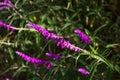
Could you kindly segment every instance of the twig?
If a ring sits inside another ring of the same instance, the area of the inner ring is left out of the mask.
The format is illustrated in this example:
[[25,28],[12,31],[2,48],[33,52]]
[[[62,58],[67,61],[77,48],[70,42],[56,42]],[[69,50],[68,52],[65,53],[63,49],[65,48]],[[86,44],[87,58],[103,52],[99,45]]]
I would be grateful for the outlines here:
[[24,30],[35,31],[34,29],[26,28],[17,28],[13,27],[15,31],[16,30]]
[[0,42],[0,44],[10,45],[14,46],[14,43],[10,43],[4,42]]

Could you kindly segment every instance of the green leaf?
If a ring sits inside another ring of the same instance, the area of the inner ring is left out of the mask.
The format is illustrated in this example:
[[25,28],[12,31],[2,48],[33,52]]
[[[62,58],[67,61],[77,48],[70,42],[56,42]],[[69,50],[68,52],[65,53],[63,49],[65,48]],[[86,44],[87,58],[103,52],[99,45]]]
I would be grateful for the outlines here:
[[116,48],[114,47],[119,46],[119,44],[109,44],[105,46],[107,47],[105,48]]
[[63,30],[72,24],[70,23],[66,23],[61,30]]
[[43,21],[47,20],[48,15],[49,17],[49,13],[44,14],[41,18],[41,22],[45,22]]
[[14,57],[12,48],[8,48],[8,51],[10,55],[10,57],[13,61]]
[[62,9],[62,6],[53,6],[52,8],[55,10],[59,10]]

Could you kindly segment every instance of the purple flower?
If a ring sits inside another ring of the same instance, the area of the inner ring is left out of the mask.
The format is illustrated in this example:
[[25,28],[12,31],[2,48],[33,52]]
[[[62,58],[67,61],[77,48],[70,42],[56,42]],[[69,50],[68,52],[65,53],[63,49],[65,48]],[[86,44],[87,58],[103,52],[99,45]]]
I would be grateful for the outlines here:
[[67,48],[74,51],[79,52],[80,52],[80,48],[75,46],[68,41],[67,41],[63,38],[60,37],[53,33],[51,33],[47,30],[36,24],[32,23],[30,23],[26,24],[26,25],[36,30],[42,34],[46,39],[44,40],[46,40],[50,39],[55,41],[57,44],[57,46],[62,46],[60,47],[64,49]]
[[80,52],[80,48],[75,46],[75,45],[72,44],[68,41],[67,41],[62,38],[58,38],[57,40],[56,38],[57,46],[61,46],[61,48],[64,48],[62,49],[67,48],[74,51],[79,52]]
[[32,64],[36,64],[37,65],[42,64],[42,65],[50,63],[51,62],[45,61],[47,60],[42,60],[35,58],[30,57],[21,52],[17,51],[16,52],[17,56],[18,55],[24,60]]
[[84,68],[79,68],[77,71],[81,73],[86,75],[90,75],[90,72],[88,71]]
[[45,29],[38,25],[31,23],[30,23],[26,24],[26,25],[36,30],[41,33],[45,38],[46,36],[46,39],[50,39],[49,38],[53,40],[57,39],[58,37],[58,36],[54,34],[49,32]]
[[74,32],[78,34],[82,41],[82,42],[86,42],[84,43],[88,44],[90,43],[90,38],[80,30],[78,29],[74,30]]
[[5,78],[5,80],[12,80],[9,78]]
[[0,22],[0,27],[7,28],[8,32],[10,29],[12,33],[14,31],[14,27],[6,24],[1,21]]
[[6,9],[6,6],[2,6],[1,8],[0,6],[0,10]]
[[45,55],[55,60],[61,60],[62,57],[48,52],[44,54],[47,54]]
[[45,67],[48,71],[51,67],[52,69],[52,64],[50,62],[46,62],[48,63],[44,64]]
[[0,2],[0,10],[5,9],[7,7],[14,8],[14,6],[10,0],[4,0],[4,2]]

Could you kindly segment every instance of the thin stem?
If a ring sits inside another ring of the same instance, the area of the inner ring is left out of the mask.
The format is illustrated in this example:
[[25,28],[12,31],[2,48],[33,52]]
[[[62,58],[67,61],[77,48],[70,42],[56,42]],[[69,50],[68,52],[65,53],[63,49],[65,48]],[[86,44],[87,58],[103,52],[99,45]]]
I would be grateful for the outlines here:
[[0,44],[10,45],[14,46],[14,43],[10,43],[4,42],[0,42]]
[[36,31],[34,29],[26,28],[17,28],[13,27],[15,31],[16,30],[23,30],[28,31],[26,30],[31,31]]
[[0,76],[1,76],[10,71],[11,70],[15,70],[19,68],[17,67],[13,67],[9,68],[0,74]]

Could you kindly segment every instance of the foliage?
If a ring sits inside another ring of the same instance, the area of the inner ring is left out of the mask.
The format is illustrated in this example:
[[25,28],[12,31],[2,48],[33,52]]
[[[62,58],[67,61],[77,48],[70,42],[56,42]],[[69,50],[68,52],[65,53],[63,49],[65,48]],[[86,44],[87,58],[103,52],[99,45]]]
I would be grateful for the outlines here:
[[[11,25],[15,27],[15,31],[13,32],[7,31],[7,29],[0,27],[0,80],[4,80],[7,76],[13,80],[115,80],[113,79],[120,80],[120,66],[119,68],[120,62],[120,36],[119,38],[120,32],[119,28],[120,24],[120,12],[118,7],[119,0],[112,1],[114,0],[107,1],[109,0],[91,0],[87,1],[83,0],[11,0],[15,7],[14,9],[9,8],[0,11],[0,20],[7,24]],[[29,22],[31,22],[39,25],[46,29],[50,32],[62,37],[63,38],[76,46],[81,48],[81,51],[79,53],[68,49],[62,49],[61,47],[57,46],[55,42],[51,40],[46,41],[42,34],[25,25]],[[25,61],[15,54],[16,51],[22,51],[27,55],[41,59],[45,59],[55,64],[56,65],[49,70],[47,70],[41,65],[36,68],[35,65],[29,63]],[[89,36],[91,40],[90,44],[84,44],[80,39],[74,32],[75,29],[79,29],[85,32]],[[60,61],[53,60],[45,56],[45,52],[50,52],[63,57]],[[83,67],[90,71],[90,75],[84,75],[78,72],[76,68]]]

